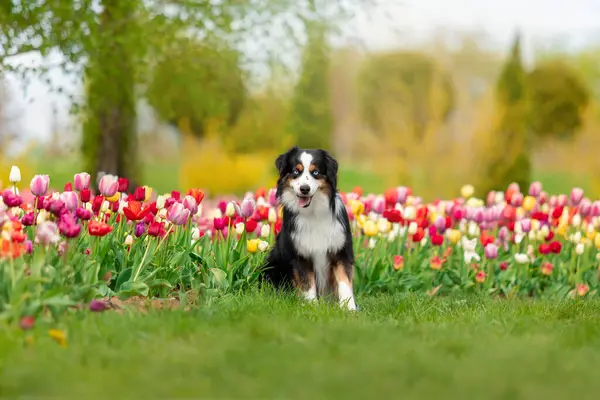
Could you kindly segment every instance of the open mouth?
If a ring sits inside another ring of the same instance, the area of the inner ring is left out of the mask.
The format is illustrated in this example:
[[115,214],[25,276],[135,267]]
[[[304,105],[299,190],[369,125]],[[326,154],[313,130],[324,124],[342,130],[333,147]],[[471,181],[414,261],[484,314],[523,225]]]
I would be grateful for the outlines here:
[[298,206],[301,208],[306,208],[310,205],[312,200],[312,196],[297,196],[298,200]]

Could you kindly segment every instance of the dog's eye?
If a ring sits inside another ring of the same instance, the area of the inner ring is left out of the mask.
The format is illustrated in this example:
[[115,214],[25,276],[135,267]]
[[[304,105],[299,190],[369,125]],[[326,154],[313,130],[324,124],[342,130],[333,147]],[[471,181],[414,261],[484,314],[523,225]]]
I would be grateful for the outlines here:
[[312,173],[313,176],[317,177],[319,175],[319,171],[317,170],[313,170]]
[[292,171],[292,172],[294,176],[296,176],[300,175],[300,172],[297,168]]

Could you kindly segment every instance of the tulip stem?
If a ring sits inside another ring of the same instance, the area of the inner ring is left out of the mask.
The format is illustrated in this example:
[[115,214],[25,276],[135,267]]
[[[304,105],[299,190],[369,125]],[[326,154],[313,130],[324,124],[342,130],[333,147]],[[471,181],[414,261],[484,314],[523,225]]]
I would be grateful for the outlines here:
[[141,261],[136,270],[135,274],[133,275],[132,282],[135,282],[140,272],[148,253],[150,246],[149,244],[148,246],[147,246]]

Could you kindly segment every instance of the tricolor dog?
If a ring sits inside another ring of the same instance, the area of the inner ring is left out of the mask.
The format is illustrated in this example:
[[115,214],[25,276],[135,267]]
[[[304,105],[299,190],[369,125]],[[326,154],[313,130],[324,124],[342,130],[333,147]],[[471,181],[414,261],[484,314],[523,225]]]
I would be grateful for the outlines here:
[[338,163],[327,151],[319,149],[302,149],[294,147],[287,152],[278,156],[275,162],[276,167],[279,172],[276,194],[279,205],[283,208],[282,215],[282,228],[268,257],[263,277],[277,288],[295,288],[308,300],[332,296],[343,306],[351,310],[356,310],[353,288],[354,258],[351,233],[348,215],[342,200],[337,192],[337,181]]

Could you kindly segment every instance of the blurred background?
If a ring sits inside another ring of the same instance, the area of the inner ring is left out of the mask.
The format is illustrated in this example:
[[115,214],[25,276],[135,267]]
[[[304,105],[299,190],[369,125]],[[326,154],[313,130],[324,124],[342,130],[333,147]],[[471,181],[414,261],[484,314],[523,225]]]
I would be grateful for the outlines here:
[[472,183],[480,195],[518,181],[524,191],[532,180],[541,180],[550,193],[565,192],[575,185],[584,188],[592,198],[600,197],[600,21],[600,2],[593,0],[395,0],[96,0],[37,2],[9,0],[0,4],[0,172],[6,185],[11,164],[20,165],[25,182],[35,173],[47,173],[58,190],[78,171],[114,173],[163,192],[199,187],[210,195],[237,194],[275,183],[274,157],[292,145],[327,148],[340,160],[341,190],[360,186],[367,192],[382,192],[388,186],[409,185],[426,200],[456,196],[462,184]]

